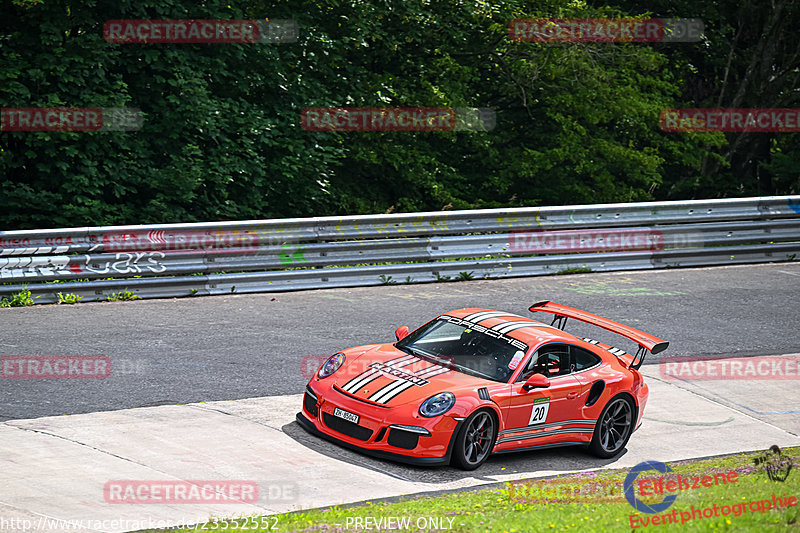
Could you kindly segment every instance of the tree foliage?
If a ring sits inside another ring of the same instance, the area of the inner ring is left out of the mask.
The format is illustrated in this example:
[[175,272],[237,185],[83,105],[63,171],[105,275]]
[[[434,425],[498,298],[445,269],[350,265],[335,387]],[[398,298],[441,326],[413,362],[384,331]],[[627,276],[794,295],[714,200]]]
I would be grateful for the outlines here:
[[[732,195],[796,193],[800,188],[800,147],[796,133],[666,133],[659,128],[659,111],[671,107],[797,107],[800,43],[791,30],[800,22],[797,6],[789,0],[775,0],[767,10],[755,1],[703,0],[698,3],[655,1],[645,13],[638,2],[590,3],[562,0],[493,2],[428,0],[246,0],[235,4],[218,1],[3,0],[0,11],[0,107],[133,107],[144,112],[144,126],[137,132],[0,132],[0,225],[4,229],[90,225],[223,220],[299,216],[693,198]],[[523,43],[508,39],[508,22],[515,17],[587,18],[623,16],[691,17],[704,19],[706,34],[700,43]],[[116,44],[103,39],[103,23],[113,19],[261,19],[295,19],[301,31],[297,42],[276,44]],[[478,107],[495,109],[498,125],[491,131],[415,132],[312,132],[300,128],[300,113],[305,107]]]

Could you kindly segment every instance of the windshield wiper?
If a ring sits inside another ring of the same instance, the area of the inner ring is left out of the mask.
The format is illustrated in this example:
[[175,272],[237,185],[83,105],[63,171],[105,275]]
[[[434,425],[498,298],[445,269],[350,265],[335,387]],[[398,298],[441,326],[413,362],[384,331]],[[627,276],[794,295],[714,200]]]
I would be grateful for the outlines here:
[[444,364],[446,366],[451,367],[450,363],[451,362],[445,359],[441,359],[437,356],[430,354],[420,352],[415,350],[408,346],[395,344],[395,347],[412,355],[428,361],[437,362]]
[[411,355],[415,356],[420,357],[420,354],[416,352],[411,348],[407,346],[403,345],[399,345],[399,343],[395,343],[394,346],[399,349]]
[[440,357],[435,355],[427,354],[414,354],[419,357],[442,365],[446,367],[451,369],[458,370],[459,366],[450,359],[445,357]]

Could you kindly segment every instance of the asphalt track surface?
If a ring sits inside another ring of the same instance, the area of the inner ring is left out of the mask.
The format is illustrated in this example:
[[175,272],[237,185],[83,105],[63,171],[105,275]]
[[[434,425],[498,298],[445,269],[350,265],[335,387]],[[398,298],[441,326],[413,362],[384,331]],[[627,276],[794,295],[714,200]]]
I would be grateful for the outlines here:
[[[590,311],[670,340],[670,348],[661,356],[736,356],[800,353],[800,264],[778,263],[760,265],[576,275],[306,291],[289,293],[242,295],[0,309],[0,355],[107,355],[114,365],[111,375],[105,380],[24,380],[0,379],[0,421],[171,404],[259,397],[302,393],[309,371],[319,358],[346,347],[393,340],[393,330],[402,324],[415,328],[440,313],[463,307],[486,307],[528,316],[527,308],[537,301],[550,300]],[[632,347],[593,327],[570,321],[566,331],[608,341],[626,350]]]

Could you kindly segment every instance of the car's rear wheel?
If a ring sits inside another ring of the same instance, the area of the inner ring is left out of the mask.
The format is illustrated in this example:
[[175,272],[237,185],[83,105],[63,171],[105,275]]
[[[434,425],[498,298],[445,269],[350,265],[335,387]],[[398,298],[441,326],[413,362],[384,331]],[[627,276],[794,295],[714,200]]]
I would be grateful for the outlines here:
[[473,470],[479,467],[488,457],[492,450],[497,432],[497,427],[493,416],[485,410],[481,410],[474,413],[467,419],[457,435],[453,450],[452,459],[454,465],[465,470]]
[[597,423],[589,449],[594,455],[603,458],[614,457],[625,447],[632,433],[634,422],[634,407],[630,399],[621,395],[613,398],[604,408]]

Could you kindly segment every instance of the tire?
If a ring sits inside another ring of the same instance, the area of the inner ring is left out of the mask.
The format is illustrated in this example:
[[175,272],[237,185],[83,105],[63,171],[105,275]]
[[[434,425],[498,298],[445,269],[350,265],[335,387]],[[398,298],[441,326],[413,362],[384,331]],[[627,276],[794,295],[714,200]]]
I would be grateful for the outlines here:
[[596,424],[589,450],[594,455],[601,458],[610,458],[619,454],[625,447],[632,433],[634,425],[634,406],[631,400],[622,394],[611,399],[602,412]]
[[458,468],[465,470],[475,470],[490,456],[497,434],[497,424],[492,414],[485,410],[480,410],[472,414],[465,422],[457,434],[452,453],[451,463]]

